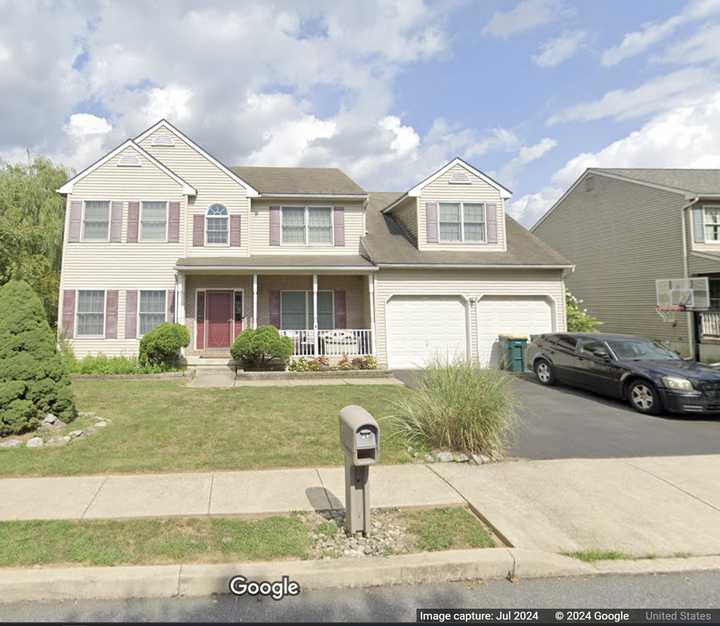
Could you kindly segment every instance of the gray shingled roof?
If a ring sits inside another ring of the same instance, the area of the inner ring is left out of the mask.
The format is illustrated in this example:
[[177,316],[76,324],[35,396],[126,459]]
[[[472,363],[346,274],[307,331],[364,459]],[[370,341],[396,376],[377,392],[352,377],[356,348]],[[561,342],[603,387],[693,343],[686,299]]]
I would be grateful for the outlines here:
[[363,242],[366,250],[373,262],[379,265],[390,264],[485,265],[549,265],[572,266],[570,262],[510,217],[506,216],[508,248],[507,252],[469,251],[419,251],[410,241],[406,232],[391,215],[383,215],[381,210],[403,195],[399,192],[370,192],[367,216],[368,233]]
[[265,167],[241,166],[234,166],[229,168],[262,194],[336,194],[365,196],[366,192],[343,172],[336,168]]
[[359,255],[287,255],[255,255],[248,257],[193,257],[179,258],[176,262],[177,266],[202,268],[225,267],[241,268],[278,267],[310,268],[317,267],[350,267],[369,268],[374,265],[365,258]]
[[709,194],[711,195],[720,194],[720,169],[688,169],[656,168],[589,168],[593,172],[614,174],[635,180],[670,187],[697,195]]

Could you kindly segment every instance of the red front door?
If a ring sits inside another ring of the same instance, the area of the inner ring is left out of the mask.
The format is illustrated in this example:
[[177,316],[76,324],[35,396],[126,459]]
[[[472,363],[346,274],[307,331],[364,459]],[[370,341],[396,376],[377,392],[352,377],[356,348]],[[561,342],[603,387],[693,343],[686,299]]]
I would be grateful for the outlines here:
[[207,348],[229,348],[231,344],[231,336],[233,320],[233,303],[232,292],[207,291]]

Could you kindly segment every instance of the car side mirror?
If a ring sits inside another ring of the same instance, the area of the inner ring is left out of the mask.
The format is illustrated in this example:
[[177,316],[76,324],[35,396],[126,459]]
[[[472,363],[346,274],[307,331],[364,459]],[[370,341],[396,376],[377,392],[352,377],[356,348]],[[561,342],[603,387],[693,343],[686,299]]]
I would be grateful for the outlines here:
[[603,349],[598,349],[593,352],[593,355],[597,358],[604,360],[610,360],[610,357],[607,351]]

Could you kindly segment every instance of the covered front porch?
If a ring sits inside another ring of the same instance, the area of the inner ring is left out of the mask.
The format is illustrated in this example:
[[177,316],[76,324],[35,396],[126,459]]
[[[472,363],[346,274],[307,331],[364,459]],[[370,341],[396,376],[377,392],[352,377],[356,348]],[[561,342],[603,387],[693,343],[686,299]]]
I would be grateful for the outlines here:
[[226,357],[235,338],[245,329],[273,324],[284,335],[293,339],[293,357],[354,357],[375,355],[373,295],[373,277],[370,271],[352,273],[338,272],[275,271],[249,272],[218,270],[214,271],[177,271],[178,319],[183,320],[191,335],[191,342],[186,352],[189,357]]

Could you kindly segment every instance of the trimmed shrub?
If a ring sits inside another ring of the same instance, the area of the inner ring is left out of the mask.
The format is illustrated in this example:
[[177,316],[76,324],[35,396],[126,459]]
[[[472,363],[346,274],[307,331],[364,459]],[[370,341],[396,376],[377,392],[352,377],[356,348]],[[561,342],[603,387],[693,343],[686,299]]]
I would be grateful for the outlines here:
[[514,419],[516,402],[511,386],[512,377],[497,369],[479,368],[465,362],[447,363],[435,362],[424,371],[417,391],[394,404],[394,415],[388,418],[392,433],[419,447],[427,449],[446,449],[472,454],[499,455],[505,449]]
[[47,321],[41,301],[25,281],[10,281],[0,288],[0,436],[19,433],[36,428],[46,413],[52,413],[65,422],[70,422],[76,414],[66,363],[57,349],[55,336]]
[[144,334],[140,341],[138,362],[144,366],[156,366],[167,369],[178,368],[180,361],[180,349],[189,345],[190,335],[185,325],[163,322],[150,331]]
[[236,339],[231,348],[231,353],[234,360],[242,363],[245,368],[262,370],[267,369],[285,368],[293,352],[293,342],[291,338],[282,336],[274,326],[269,325],[253,329],[244,330]]

